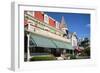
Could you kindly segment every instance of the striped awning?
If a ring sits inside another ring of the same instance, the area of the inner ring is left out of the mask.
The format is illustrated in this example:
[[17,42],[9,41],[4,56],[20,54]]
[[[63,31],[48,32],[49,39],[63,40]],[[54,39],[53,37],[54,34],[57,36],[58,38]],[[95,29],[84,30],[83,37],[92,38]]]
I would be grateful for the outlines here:
[[71,44],[72,43],[67,43],[62,41],[56,40],[42,36],[38,35],[33,34],[35,35],[31,34],[30,35],[30,36],[34,44],[35,42],[37,48],[38,47],[43,47],[50,48],[54,48],[61,49],[59,48],[67,49],[74,50]]
[[31,35],[31,36],[33,43],[36,43],[36,46],[39,47],[43,47],[52,48],[56,48],[56,46],[49,38],[37,35]]
[[56,40],[51,40],[56,44],[57,48],[62,48],[72,50],[74,50],[71,43],[68,43]]

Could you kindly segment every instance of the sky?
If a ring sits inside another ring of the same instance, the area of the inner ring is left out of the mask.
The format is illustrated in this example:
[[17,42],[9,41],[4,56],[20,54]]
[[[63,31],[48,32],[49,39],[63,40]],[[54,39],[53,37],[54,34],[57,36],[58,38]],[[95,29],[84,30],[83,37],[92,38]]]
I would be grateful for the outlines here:
[[62,17],[63,15],[66,25],[67,26],[68,26],[69,33],[70,32],[76,32],[78,38],[87,38],[85,37],[90,38],[90,14],[74,13],[65,13],[51,12],[45,12],[45,13],[53,18],[59,22],[61,22]]

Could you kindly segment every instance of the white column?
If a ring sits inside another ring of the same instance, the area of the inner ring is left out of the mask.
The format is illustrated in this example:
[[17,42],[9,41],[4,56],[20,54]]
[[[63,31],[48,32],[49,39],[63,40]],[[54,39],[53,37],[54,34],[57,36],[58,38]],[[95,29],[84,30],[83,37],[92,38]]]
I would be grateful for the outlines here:
[[65,48],[63,51],[63,54],[67,53],[66,52]]
[[73,51],[73,56],[74,54],[74,49]]
[[30,35],[31,34],[27,34],[27,39],[28,37],[27,42],[27,61],[31,60],[30,59],[30,52],[29,45],[29,41],[30,37],[29,39]]

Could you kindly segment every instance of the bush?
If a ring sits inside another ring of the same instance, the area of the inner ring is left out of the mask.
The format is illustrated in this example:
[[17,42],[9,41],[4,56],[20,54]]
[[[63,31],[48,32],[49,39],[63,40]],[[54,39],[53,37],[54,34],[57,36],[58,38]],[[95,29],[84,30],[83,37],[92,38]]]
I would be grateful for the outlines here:
[[76,59],[76,56],[74,55],[70,55],[70,59]]
[[82,51],[80,56],[90,56],[90,48],[87,48]]
[[55,58],[53,55],[44,55],[40,56],[35,56],[30,59],[30,61],[39,61],[52,60],[56,60],[56,56]]
[[87,56],[90,56],[90,48],[89,47],[85,49],[84,52],[84,54],[85,52]]

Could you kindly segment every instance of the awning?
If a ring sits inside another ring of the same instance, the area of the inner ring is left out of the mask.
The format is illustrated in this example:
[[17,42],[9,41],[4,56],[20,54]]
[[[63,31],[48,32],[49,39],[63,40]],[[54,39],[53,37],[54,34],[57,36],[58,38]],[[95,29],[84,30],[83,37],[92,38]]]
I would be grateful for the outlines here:
[[72,50],[74,50],[71,44],[71,43],[64,42],[56,40],[51,40],[56,44],[57,48],[62,48]]
[[71,44],[72,43],[67,43],[65,42],[52,39],[38,35],[34,35],[32,34],[30,35],[33,42],[34,43],[36,44],[36,47],[42,47],[51,48],[55,48],[60,49],[61,48],[65,49],[74,50]]
[[56,46],[49,38],[37,35],[32,35],[31,33],[31,37],[34,44],[35,41],[37,47],[43,47],[52,48],[56,48]]

